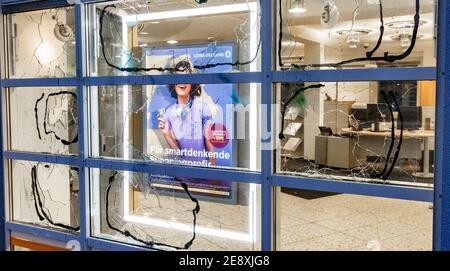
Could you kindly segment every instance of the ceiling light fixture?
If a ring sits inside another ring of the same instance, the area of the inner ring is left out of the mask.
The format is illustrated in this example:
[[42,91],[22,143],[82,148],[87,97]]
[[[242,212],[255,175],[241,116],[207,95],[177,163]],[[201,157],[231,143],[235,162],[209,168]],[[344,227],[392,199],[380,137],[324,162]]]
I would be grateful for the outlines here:
[[170,44],[176,44],[179,42],[176,40],[168,40],[167,43]]
[[[403,49],[407,49],[410,45],[412,40],[412,36],[414,28],[415,22],[412,20],[408,20],[406,21],[395,21],[385,24],[389,27],[393,29],[397,30],[397,34],[392,36],[391,37],[392,40],[396,41],[400,41],[401,47]],[[423,26],[423,25],[427,22],[423,20],[419,21],[419,27]],[[418,39],[424,36],[423,35],[419,35],[418,34],[417,39]]]
[[222,15],[233,13],[246,11],[251,12],[257,14],[257,3],[242,3],[240,4],[234,4],[219,6],[212,6],[196,8],[191,8],[182,10],[178,10],[159,12],[152,12],[143,14],[123,16],[123,21],[127,24],[131,22],[156,21],[174,19],[178,19],[191,17],[213,15],[219,14]]
[[[400,41],[401,45],[401,48],[404,49],[409,47],[411,43],[412,35],[413,34],[405,34],[400,33],[392,36],[391,35],[391,39],[395,41]],[[416,39],[418,40],[419,39],[423,37],[423,35],[418,35]]]
[[299,14],[304,13],[308,10],[306,10],[304,0],[292,0],[291,2],[291,6],[289,10],[289,13],[295,14]]
[[290,40],[286,40],[282,42],[282,46],[285,47],[291,47],[304,48],[304,43],[299,42],[299,41]]
[[347,36],[346,41],[349,47],[349,48],[356,49],[360,43],[361,42],[360,38],[361,36],[365,36],[371,33],[373,31],[366,29],[355,29],[351,30],[343,30],[337,31],[337,34],[343,36]]
[[352,49],[356,49],[357,48],[359,43],[360,43],[360,39],[358,35],[353,34],[355,33],[350,33],[348,37],[346,43],[347,41],[348,47]]

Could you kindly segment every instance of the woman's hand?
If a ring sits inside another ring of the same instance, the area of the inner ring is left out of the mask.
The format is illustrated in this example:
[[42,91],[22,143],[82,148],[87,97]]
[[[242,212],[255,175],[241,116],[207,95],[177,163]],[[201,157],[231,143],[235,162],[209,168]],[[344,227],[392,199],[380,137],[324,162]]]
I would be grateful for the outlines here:
[[167,124],[165,119],[164,118],[160,118],[158,119],[159,123],[159,128],[164,135],[168,135],[170,134],[170,130],[168,125]]
[[[210,141],[208,137],[209,133],[209,132],[211,129],[211,125],[206,125],[206,126],[203,133],[204,137],[204,140],[207,151],[210,152],[214,153],[215,150],[214,147]],[[217,164],[217,159],[213,157],[212,156],[209,160],[209,166],[216,166]]]
[[159,128],[163,134],[170,148],[175,149],[179,149],[178,143],[177,142],[173,135],[171,130],[168,125],[166,120],[163,118],[158,118],[159,126]]
[[217,159],[215,158],[210,158],[209,161],[209,165],[212,166],[216,166],[217,164]]

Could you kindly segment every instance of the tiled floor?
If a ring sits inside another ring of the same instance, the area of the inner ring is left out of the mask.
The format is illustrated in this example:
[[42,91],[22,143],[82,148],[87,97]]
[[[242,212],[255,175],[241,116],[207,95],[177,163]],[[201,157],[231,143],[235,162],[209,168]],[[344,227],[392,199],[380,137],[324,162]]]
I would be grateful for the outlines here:
[[427,203],[349,195],[329,195],[312,199],[308,199],[280,192],[280,226],[278,244],[278,250],[364,250],[368,251],[375,250],[432,250],[432,213],[431,205]]
[[[416,202],[399,200],[340,194],[324,194],[296,190],[297,195],[279,192],[276,197],[278,205],[277,244],[277,250],[311,251],[336,250],[342,251],[355,250],[432,250],[432,210],[429,203]],[[201,211],[197,220],[197,225],[208,228],[248,234],[249,218],[248,207],[244,204],[229,204],[201,201]],[[177,221],[188,225],[192,225],[192,201],[183,198],[160,196],[159,200],[160,208],[149,208],[153,206],[159,206],[151,202],[151,198],[139,198],[140,206],[137,210],[138,215],[155,217],[166,220]],[[124,227],[135,232],[144,239],[153,238],[157,241],[178,246],[182,245],[191,238],[191,231],[186,231],[127,223]],[[219,237],[198,233],[191,250],[260,250],[260,242],[256,243],[229,238]],[[104,233],[127,242],[131,242],[116,232],[109,230],[104,222]],[[119,199],[118,204],[123,202]]]

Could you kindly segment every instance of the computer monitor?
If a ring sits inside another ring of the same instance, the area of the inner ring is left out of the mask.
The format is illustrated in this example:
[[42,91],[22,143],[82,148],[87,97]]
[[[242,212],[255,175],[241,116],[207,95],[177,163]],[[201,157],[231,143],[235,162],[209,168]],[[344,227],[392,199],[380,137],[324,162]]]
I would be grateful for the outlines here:
[[320,135],[325,136],[332,136],[333,134],[333,132],[331,128],[329,127],[319,126],[320,134]]
[[370,128],[371,126],[371,122],[369,121],[368,110],[369,109],[361,108],[355,108],[351,110],[352,115],[356,120],[358,123],[358,128],[364,129],[365,128]]
[[367,105],[368,115],[368,123],[385,122],[390,122],[391,120],[391,115],[389,109],[389,105],[384,103],[380,103],[376,104],[369,104]]
[[[417,130],[421,128],[422,126],[422,109],[421,107],[413,106],[401,106],[400,108],[403,119],[403,125],[404,129],[411,130]],[[400,129],[401,125],[400,124],[400,118],[397,118],[397,129]]]

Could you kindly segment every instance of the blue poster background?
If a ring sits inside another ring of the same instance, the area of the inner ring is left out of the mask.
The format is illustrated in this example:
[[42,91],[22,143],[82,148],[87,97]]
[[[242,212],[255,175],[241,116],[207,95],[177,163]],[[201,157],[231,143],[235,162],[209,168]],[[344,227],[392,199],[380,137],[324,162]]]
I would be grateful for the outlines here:
[[[234,48],[233,44],[220,44],[214,46],[210,45],[202,46],[192,46],[180,48],[167,48],[149,49],[146,53],[147,56],[169,56],[169,59],[188,56],[193,65],[203,65],[213,63],[223,63],[234,62]],[[166,109],[177,101],[170,96],[170,92],[167,85],[163,85],[157,87],[153,96],[147,107],[147,111],[150,115],[148,122],[148,129],[158,129],[158,111],[163,108]],[[211,97],[213,101],[223,112],[222,116],[225,116],[226,105],[234,103],[236,90],[234,84],[210,84],[203,86],[204,91]],[[223,151],[230,154],[231,159],[217,159],[217,166],[225,166],[229,167],[234,166],[233,142],[231,139],[227,145],[221,149],[216,149],[216,151]],[[228,65],[220,66],[201,71],[205,73],[223,73],[232,71],[232,66]],[[220,119],[213,119],[213,122],[217,122],[226,125],[227,121],[221,117]],[[229,132],[233,132],[233,127],[226,127]],[[234,123],[229,121],[228,123]]]
[[[171,67],[181,60],[186,60],[185,57],[195,66],[216,63],[230,63],[235,61],[234,43],[223,43],[219,44],[195,45],[191,46],[170,48],[153,48],[146,50],[146,56],[167,56],[167,59],[175,63],[168,63]],[[226,116],[226,106],[230,104],[235,104],[237,95],[236,85],[232,84],[210,84],[208,85],[203,85],[203,89],[216,105],[223,112],[212,119],[214,123],[220,123],[226,126],[233,123],[232,119],[227,121],[225,117],[233,118],[233,116]],[[199,198],[210,199],[221,201],[224,200],[232,203],[236,201],[236,189],[233,182],[183,178],[190,188],[199,188],[205,191],[215,191],[224,193],[198,193],[194,192]],[[147,106],[148,119],[146,128],[154,130],[159,129],[158,124],[158,110],[165,109],[177,102],[170,94],[169,88],[166,84],[156,87],[153,97]],[[232,167],[237,165],[235,157],[233,140],[230,140],[228,144],[223,148],[216,148],[215,151],[229,153],[231,158],[229,159],[217,159],[217,166]],[[202,73],[221,73],[232,72],[232,65],[223,65],[195,72]],[[158,181],[164,184],[174,182],[169,178],[162,178]],[[234,130],[233,127],[226,127],[231,136]],[[151,145],[151,142],[146,143]]]

